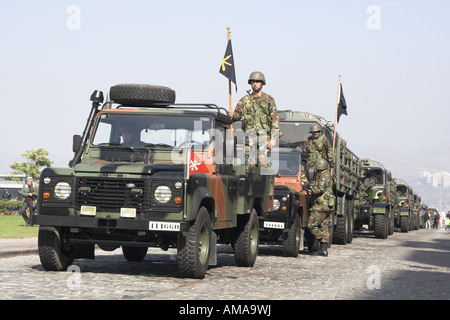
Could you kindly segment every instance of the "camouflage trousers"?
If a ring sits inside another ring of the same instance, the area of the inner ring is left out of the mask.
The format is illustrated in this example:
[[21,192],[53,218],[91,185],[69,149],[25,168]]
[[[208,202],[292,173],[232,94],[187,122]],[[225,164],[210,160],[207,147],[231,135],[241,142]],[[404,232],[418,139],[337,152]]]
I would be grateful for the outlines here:
[[249,135],[247,141],[245,148],[245,155],[246,163],[252,165],[257,165],[261,167],[270,167],[269,150],[269,144],[270,138],[267,134],[267,132],[263,132],[257,135],[253,134]]
[[330,233],[329,231],[331,220],[330,210],[322,211],[316,210],[312,210],[309,218],[307,226],[309,230],[320,242],[324,242],[329,243],[330,241],[329,239]]

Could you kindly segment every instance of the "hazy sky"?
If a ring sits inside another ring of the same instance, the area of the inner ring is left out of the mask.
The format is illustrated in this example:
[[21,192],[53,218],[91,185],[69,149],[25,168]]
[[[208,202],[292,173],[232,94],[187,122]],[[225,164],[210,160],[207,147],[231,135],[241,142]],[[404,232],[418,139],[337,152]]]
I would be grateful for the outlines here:
[[90,110],[90,95],[96,89],[107,92],[111,86],[120,83],[142,83],[164,85],[176,90],[178,102],[201,102],[214,103],[228,108],[228,80],[218,72],[226,47],[226,27],[230,26],[239,92],[233,91],[233,107],[249,87],[246,80],[252,71],[259,70],[266,75],[267,84],[262,90],[274,96],[279,110],[290,109],[314,113],[334,121],[338,79],[340,73],[348,108],[348,116],[342,116],[337,130],[356,154],[373,146],[385,146],[393,149],[426,152],[429,145],[448,149],[449,136],[450,104],[450,1],[365,0],[225,1],[78,1],[30,1],[1,1],[0,8],[1,65],[0,69],[1,125],[0,172],[10,172],[9,163],[22,160],[21,154],[30,149],[45,148],[56,166],[65,166],[72,157],[72,135],[82,133]]

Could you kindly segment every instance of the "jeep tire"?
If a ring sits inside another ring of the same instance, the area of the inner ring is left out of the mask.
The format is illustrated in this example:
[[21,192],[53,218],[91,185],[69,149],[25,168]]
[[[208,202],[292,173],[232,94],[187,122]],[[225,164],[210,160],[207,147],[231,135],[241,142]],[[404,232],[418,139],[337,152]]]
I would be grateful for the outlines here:
[[257,257],[259,245],[259,226],[257,214],[255,209],[253,209],[251,214],[249,215],[238,216],[238,224],[233,242],[234,242],[234,253],[235,259],[237,266],[244,267],[253,267]]
[[300,245],[300,241],[304,241],[301,237],[301,227],[300,218],[298,214],[294,211],[295,217],[294,221],[289,229],[283,233],[283,252],[286,257],[292,257],[297,258],[298,256]]
[[147,106],[151,105],[155,103],[166,103],[171,104],[175,102],[175,91],[167,87],[143,84],[119,84],[110,88],[110,99],[115,102],[120,104],[133,106],[137,105],[142,106]]
[[204,278],[209,264],[210,256],[210,243],[212,234],[211,220],[209,212],[205,207],[201,207],[194,222],[185,236],[181,233],[179,233],[177,244],[177,255],[179,272],[185,277],[200,279]]
[[49,226],[40,226],[38,236],[38,250],[41,263],[44,269],[48,271],[65,271],[73,262],[76,252],[76,248],[67,244],[64,240],[64,232],[60,228]]

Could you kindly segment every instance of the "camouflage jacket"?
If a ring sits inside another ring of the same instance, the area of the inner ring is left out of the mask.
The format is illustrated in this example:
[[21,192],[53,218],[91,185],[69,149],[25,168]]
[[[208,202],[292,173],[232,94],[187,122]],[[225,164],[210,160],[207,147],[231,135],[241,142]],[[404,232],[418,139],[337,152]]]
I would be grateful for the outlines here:
[[335,165],[335,156],[333,151],[332,146],[328,139],[325,136],[321,135],[316,139],[312,137],[306,139],[305,143],[306,149],[310,154],[309,160],[310,168],[314,168],[314,163],[317,158],[322,158],[328,161],[332,169]]
[[266,93],[261,92],[261,97],[254,98],[252,95],[247,95],[240,99],[236,106],[233,116],[233,121],[237,121],[242,120],[242,128],[245,132],[252,130],[259,132],[264,131],[271,136],[272,139],[278,139],[279,135],[279,121],[278,114],[274,98]]
[[333,193],[333,180],[331,175],[328,170],[323,170],[322,172],[318,173],[314,180],[310,184],[309,191],[311,195],[311,210],[331,210],[335,203],[335,197]]

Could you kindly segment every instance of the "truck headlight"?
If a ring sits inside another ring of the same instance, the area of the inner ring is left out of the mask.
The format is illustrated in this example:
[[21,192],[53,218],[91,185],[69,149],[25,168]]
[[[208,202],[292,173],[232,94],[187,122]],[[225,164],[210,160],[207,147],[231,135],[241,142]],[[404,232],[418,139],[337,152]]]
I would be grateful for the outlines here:
[[71,194],[71,187],[69,183],[65,182],[58,182],[55,187],[54,191],[56,198],[60,199],[61,200],[66,200]]
[[160,185],[155,189],[154,196],[155,198],[159,203],[166,204],[169,202],[172,196],[172,193],[169,187],[164,185]]

